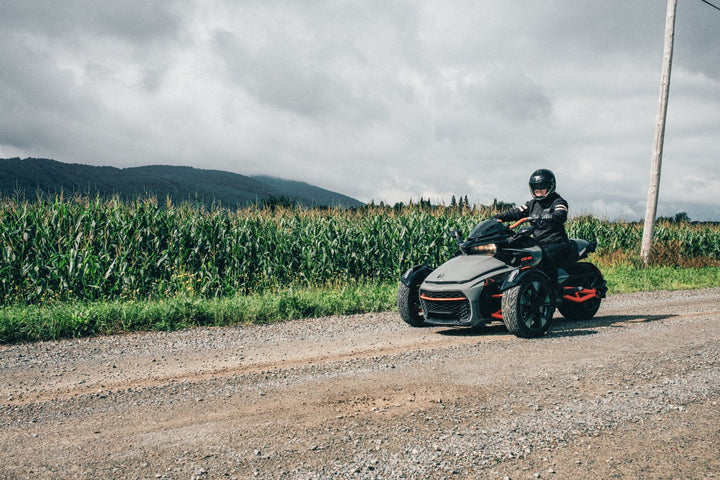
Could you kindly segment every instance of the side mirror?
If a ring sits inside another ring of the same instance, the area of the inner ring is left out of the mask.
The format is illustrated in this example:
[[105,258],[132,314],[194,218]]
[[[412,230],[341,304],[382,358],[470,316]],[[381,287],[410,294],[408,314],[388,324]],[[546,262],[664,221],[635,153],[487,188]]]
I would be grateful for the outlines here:
[[448,232],[450,236],[455,239],[459,246],[463,241],[462,236],[460,230],[452,230]]

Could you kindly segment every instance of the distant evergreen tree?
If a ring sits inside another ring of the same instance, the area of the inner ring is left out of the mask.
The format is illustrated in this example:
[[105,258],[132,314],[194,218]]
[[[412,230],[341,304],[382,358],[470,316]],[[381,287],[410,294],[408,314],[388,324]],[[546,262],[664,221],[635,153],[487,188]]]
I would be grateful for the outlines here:
[[680,223],[688,223],[691,221],[687,213],[685,212],[680,212],[675,215],[675,222]]

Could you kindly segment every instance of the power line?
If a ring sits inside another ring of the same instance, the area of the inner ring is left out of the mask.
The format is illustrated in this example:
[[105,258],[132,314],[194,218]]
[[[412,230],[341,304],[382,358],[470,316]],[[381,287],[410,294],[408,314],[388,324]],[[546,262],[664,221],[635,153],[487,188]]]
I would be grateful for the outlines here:
[[704,3],[720,11],[720,7],[717,6],[713,4],[706,0],[700,0]]

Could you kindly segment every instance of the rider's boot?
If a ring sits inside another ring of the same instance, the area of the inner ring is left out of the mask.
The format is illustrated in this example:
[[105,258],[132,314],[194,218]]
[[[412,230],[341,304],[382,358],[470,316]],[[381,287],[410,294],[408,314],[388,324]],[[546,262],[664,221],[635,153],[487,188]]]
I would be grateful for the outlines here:
[[560,284],[555,281],[551,282],[552,285],[552,289],[556,307],[560,306],[562,302],[563,288]]

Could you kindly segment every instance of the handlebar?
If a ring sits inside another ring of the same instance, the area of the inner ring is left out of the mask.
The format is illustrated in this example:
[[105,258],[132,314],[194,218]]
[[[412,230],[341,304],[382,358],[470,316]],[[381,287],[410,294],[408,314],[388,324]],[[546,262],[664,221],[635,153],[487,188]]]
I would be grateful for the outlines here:
[[509,226],[510,229],[514,229],[518,227],[524,223],[526,223],[530,219],[527,217],[521,219]]

